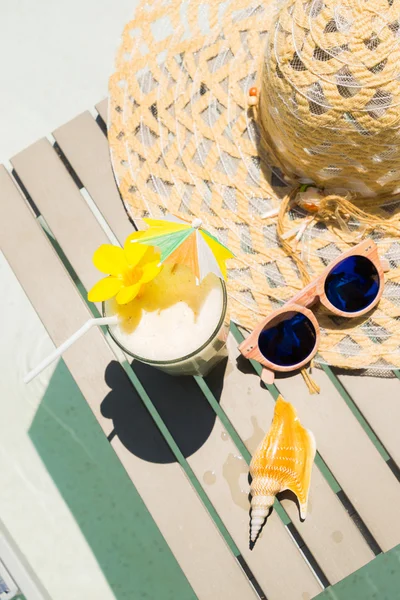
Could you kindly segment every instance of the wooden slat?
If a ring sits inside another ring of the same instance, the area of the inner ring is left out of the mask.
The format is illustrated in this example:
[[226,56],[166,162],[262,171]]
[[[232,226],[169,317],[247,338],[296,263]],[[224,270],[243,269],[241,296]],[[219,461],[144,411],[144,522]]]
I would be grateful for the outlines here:
[[108,99],[106,98],[96,105],[96,109],[102,118],[105,123],[107,124],[108,118]]
[[45,214],[46,221],[62,247],[72,231],[75,238],[75,244],[71,249],[69,258],[71,263],[75,264],[77,273],[81,279],[84,273],[89,289],[99,278],[99,273],[92,263],[92,256],[95,249],[103,243],[109,242],[103,230],[97,221],[93,224],[93,214],[50,143],[46,139],[42,139],[11,159],[12,164],[31,194],[33,200],[41,212]]
[[[54,160],[54,151],[49,145],[39,142],[22,153],[12,160],[21,179],[60,243],[64,252],[79,275],[83,285],[87,288],[93,284],[91,256],[99,243],[108,242],[103,231],[99,241],[97,222],[92,214],[85,216],[84,230],[80,223],[80,219],[74,218],[73,211],[81,212],[81,202],[69,186],[68,193],[57,194],[57,181],[64,182],[65,167],[58,159]],[[279,598],[279,589],[293,593],[299,589],[313,597],[320,589],[309,568],[292,542],[280,520],[274,515],[273,520],[275,534],[262,543],[266,545],[272,571],[280,574],[279,579],[271,578],[271,571],[265,571],[265,561],[260,559],[260,554],[248,552],[248,513],[236,506],[229,508],[228,496],[224,482],[221,478],[219,483],[205,491],[211,495],[221,517],[234,539],[238,541],[238,547],[248,560],[250,567],[265,588],[268,598]],[[204,463],[213,457],[218,468],[221,472],[224,462],[230,457],[226,445],[224,455],[220,455],[215,448],[216,439],[215,434],[202,449]],[[84,233],[90,250],[87,255],[75,252],[75,245]],[[205,469],[197,464],[196,471],[202,478]],[[288,567],[293,574],[291,578],[284,577]],[[287,556],[286,564],[281,561],[281,551]],[[74,229],[69,228],[68,220],[74,220]],[[35,169],[31,166],[35,161]],[[116,438],[115,444],[120,444]],[[189,459],[190,464],[195,460]],[[48,174],[49,168],[53,171]]]
[[[249,550],[249,536],[248,467],[200,390],[193,378],[175,378],[162,373],[156,374],[152,368],[137,363],[134,368],[181,450],[185,454],[190,465],[228,529],[240,551],[269,600],[288,598],[301,600],[305,597],[311,597],[319,593],[321,589],[290,538],[277,514],[273,513],[269,519],[267,529],[258,541],[254,551]],[[268,570],[264,567],[268,556]]]
[[92,198],[96,200],[96,204],[114,233],[122,245],[126,238],[134,229],[128,219],[115,183],[112,171],[107,140],[97,124],[89,112],[85,112],[53,132],[55,139]]
[[383,550],[387,550],[400,543],[400,514],[397,508],[400,504],[400,486],[381,456],[326,374],[320,369],[313,369],[313,377],[321,388],[320,395],[310,395],[300,374],[276,380],[276,385],[286,399],[294,404],[301,418],[314,433],[319,451],[346,494]]
[[[297,506],[291,499],[283,499],[282,503],[309,548],[331,583],[337,582],[367,563],[374,556],[346,511],[316,466],[314,466],[311,483],[309,511],[307,518],[303,523],[299,523]],[[269,392],[261,387],[259,378],[249,365],[248,373],[241,372],[235,365],[240,354],[234,339],[231,334],[228,339],[229,357],[222,386],[219,371],[212,373],[208,379],[209,384],[219,399],[220,403],[236,430],[244,441],[247,448],[253,454],[265,433],[269,428],[272,420],[275,402]],[[300,417],[304,425],[309,427],[309,423],[300,411]],[[265,533],[269,535],[269,522]],[[244,365],[249,364],[241,360]]]
[[353,375],[342,373],[337,375],[339,380],[343,385],[371,427],[396,463],[400,468],[400,438],[398,428],[393,424],[400,423],[400,382],[397,377],[390,379],[371,377],[358,377]]
[[[139,400],[121,366],[115,362],[113,353],[99,330],[92,330],[65,353],[64,359],[104,432],[107,436],[113,428],[112,421],[101,414],[101,403],[110,393],[110,385],[116,392],[117,396],[135,407],[135,418],[140,420],[144,446],[151,440],[153,452],[160,454],[166,464],[145,460],[126,450],[119,440],[114,438],[112,445],[196,593],[200,599],[212,600],[229,596],[238,600],[254,598],[254,592],[187,479],[180,466],[174,462],[171,452]],[[2,212],[8,219],[0,219],[0,238],[1,248],[55,344],[59,344],[89,317],[90,313],[58,258],[4,168],[0,166],[0,200]]]

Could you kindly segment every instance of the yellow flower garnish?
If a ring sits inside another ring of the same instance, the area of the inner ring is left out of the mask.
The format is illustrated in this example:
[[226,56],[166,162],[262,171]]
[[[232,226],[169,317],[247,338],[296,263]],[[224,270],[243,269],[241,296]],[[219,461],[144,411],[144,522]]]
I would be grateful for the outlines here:
[[97,269],[108,276],[95,284],[88,294],[89,301],[96,302],[105,301],[115,296],[118,304],[126,304],[134,299],[140,291],[142,286],[151,281],[157,276],[161,269],[159,253],[152,247],[130,241],[135,236],[128,236],[123,249],[116,246],[105,244],[99,247],[93,255],[93,262]]

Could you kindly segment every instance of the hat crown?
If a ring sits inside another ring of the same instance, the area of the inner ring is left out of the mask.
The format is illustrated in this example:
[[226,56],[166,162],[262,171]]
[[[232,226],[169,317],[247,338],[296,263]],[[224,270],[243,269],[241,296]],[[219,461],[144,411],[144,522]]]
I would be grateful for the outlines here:
[[343,4],[336,0],[287,0],[278,4],[268,36],[262,80],[260,102],[260,122],[267,144],[278,164],[289,177],[329,188],[346,188],[364,197],[394,194],[400,186],[400,0],[347,0]]

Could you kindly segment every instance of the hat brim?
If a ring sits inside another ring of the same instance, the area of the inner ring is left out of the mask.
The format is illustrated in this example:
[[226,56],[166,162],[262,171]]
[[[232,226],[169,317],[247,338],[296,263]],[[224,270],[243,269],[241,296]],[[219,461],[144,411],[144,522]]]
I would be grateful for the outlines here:
[[[236,258],[228,264],[228,289],[232,319],[250,329],[264,316],[287,301],[302,285],[296,266],[279,245],[276,230],[276,217],[265,217],[290,190],[281,172],[274,167],[266,150],[260,147],[260,137],[254,109],[248,107],[248,89],[259,82],[264,47],[273,8],[272,4],[237,2],[226,5],[196,1],[157,4],[153,7],[144,2],[137,8],[136,17],[125,28],[117,58],[116,70],[110,80],[109,137],[114,172],[127,210],[139,227],[144,216],[158,217],[168,212],[178,217],[200,217],[207,228],[235,253]],[[366,317],[359,319],[337,319],[318,307],[318,319],[321,326],[321,343],[317,361],[341,367],[388,369],[400,366],[400,333],[398,329],[399,305],[400,243],[375,234],[380,254],[389,258],[392,266],[380,306]],[[322,223],[306,228],[299,250],[309,271],[317,275],[332,260],[349,247],[345,238]],[[293,208],[286,216],[286,228],[300,227],[308,215],[299,208]]]

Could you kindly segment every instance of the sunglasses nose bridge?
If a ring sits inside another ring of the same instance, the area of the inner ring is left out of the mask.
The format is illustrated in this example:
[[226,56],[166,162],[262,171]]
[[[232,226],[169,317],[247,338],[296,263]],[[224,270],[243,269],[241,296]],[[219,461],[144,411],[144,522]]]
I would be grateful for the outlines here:
[[295,304],[302,307],[307,308],[312,306],[320,300],[321,294],[320,286],[320,282],[319,280],[313,281],[309,284],[302,290],[292,298],[288,301],[286,305],[290,305]]
[[310,308],[312,307],[321,301],[321,297],[320,293],[316,293],[313,298],[308,301],[307,304],[304,305],[305,308]]

